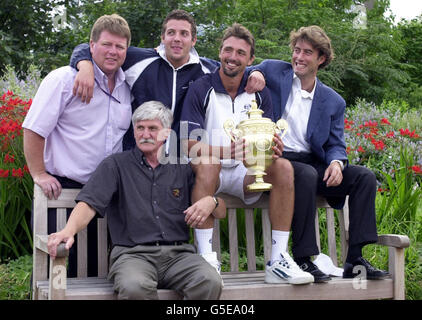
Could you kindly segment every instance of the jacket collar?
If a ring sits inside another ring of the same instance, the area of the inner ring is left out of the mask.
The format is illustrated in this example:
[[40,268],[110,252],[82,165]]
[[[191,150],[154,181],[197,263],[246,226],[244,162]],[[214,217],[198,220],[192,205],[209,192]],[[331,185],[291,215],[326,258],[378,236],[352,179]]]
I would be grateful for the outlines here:
[[[211,74],[211,83],[215,91],[221,93],[228,94],[222,82],[219,72],[220,68],[218,68],[213,72]],[[248,77],[248,73],[245,71],[243,75],[242,79],[238,88],[236,96],[237,96],[245,92],[245,88],[247,81]]]
[[174,70],[178,70],[186,66],[187,65],[193,64],[197,64],[200,62],[199,55],[194,47],[191,48],[189,55],[190,55],[189,60],[188,62],[176,69],[177,68],[174,68],[172,64],[167,60],[165,52],[165,48],[164,44],[161,43],[159,47],[157,48],[157,52],[163,60],[164,59]]

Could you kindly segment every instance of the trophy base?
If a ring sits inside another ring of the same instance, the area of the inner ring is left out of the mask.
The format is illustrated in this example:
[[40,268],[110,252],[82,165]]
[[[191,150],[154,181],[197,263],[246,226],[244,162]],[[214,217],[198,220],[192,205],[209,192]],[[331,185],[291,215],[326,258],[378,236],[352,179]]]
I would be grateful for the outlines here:
[[251,192],[261,192],[268,191],[272,189],[272,184],[263,182],[256,182],[247,186],[247,190]]

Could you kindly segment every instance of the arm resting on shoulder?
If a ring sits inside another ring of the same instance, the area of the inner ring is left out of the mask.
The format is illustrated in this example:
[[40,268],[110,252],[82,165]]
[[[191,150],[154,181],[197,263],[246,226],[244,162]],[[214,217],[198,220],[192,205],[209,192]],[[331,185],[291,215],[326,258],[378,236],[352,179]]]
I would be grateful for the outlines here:
[[73,95],[80,97],[82,102],[89,103],[93,96],[93,90],[95,81],[94,78],[94,71],[93,67],[92,58],[89,46],[86,42],[77,46],[74,50],[72,54],[70,62],[70,66],[78,70],[75,80],[73,90]]

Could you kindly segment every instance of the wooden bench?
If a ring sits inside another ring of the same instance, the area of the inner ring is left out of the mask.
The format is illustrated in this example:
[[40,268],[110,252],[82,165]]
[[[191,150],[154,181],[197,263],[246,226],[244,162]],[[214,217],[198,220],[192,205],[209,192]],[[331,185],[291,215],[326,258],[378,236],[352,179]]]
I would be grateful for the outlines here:
[[[278,284],[264,284],[264,270],[257,270],[254,229],[254,208],[262,208],[262,229],[265,261],[269,261],[271,246],[271,228],[268,213],[268,197],[264,195],[260,201],[250,206],[246,206],[238,199],[222,195],[228,207],[228,219],[230,258],[230,272],[222,272],[224,286],[221,299],[328,299],[405,299],[404,274],[404,248],[409,246],[408,236],[394,235],[379,235],[379,244],[389,246],[389,271],[392,277],[382,280],[363,280],[334,278],[327,283],[300,285]],[[75,204],[74,199],[79,191],[75,189],[64,189],[58,200],[48,200],[39,187],[35,185],[34,192],[34,241],[33,264],[33,299],[116,299],[117,295],[113,292],[112,283],[107,280],[108,264],[107,229],[106,218],[98,220],[98,277],[87,277],[87,254],[86,229],[77,235],[78,274],[76,278],[66,278],[66,259],[68,252],[62,244],[59,248],[58,258],[48,261],[47,240],[47,208],[57,208],[57,229],[63,228],[66,222],[66,208],[72,208]],[[325,209],[328,238],[328,254],[335,265],[339,265],[337,254],[334,210],[322,199],[318,199],[318,207]],[[245,231],[247,243],[247,271],[239,271],[238,229],[236,215],[236,208],[244,208],[245,222]],[[341,256],[340,265],[345,260],[348,238],[348,211],[346,206],[337,212],[340,229]],[[215,222],[213,248],[221,259],[220,240],[220,221]],[[182,298],[176,291],[159,289],[159,299],[178,299]],[[319,245],[319,226],[317,213],[316,223],[317,237]]]

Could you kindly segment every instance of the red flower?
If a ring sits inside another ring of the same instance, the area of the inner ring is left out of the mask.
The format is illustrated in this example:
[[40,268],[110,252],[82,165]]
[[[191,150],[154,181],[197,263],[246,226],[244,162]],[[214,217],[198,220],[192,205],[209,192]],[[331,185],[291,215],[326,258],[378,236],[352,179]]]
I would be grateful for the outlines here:
[[7,153],[4,158],[4,163],[14,163],[15,159],[13,155],[9,155],[9,153]]
[[0,178],[7,178],[9,175],[9,170],[6,170],[0,169]]
[[400,129],[400,134],[403,136],[407,136],[411,138],[419,138],[420,136],[414,132],[416,131],[414,129],[412,132],[407,128],[405,129]]
[[373,121],[369,120],[368,122],[364,122],[364,126],[367,127],[375,127],[379,124],[375,121]]
[[383,118],[382,117],[381,122],[382,124],[391,125],[391,123],[387,120],[389,119]]
[[374,138],[371,142],[375,147],[376,150],[383,150],[385,146],[384,142],[380,140],[376,140]]
[[386,136],[386,137],[390,138],[394,138],[395,136],[395,135],[394,131],[391,131],[387,133]]
[[12,170],[12,175],[13,177],[22,178],[24,174],[21,168],[15,169],[14,167]]
[[419,165],[415,165],[411,167],[411,168],[415,174],[422,174],[422,167]]
[[362,146],[359,146],[357,150],[358,152],[362,153],[366,152],[365,151]]

